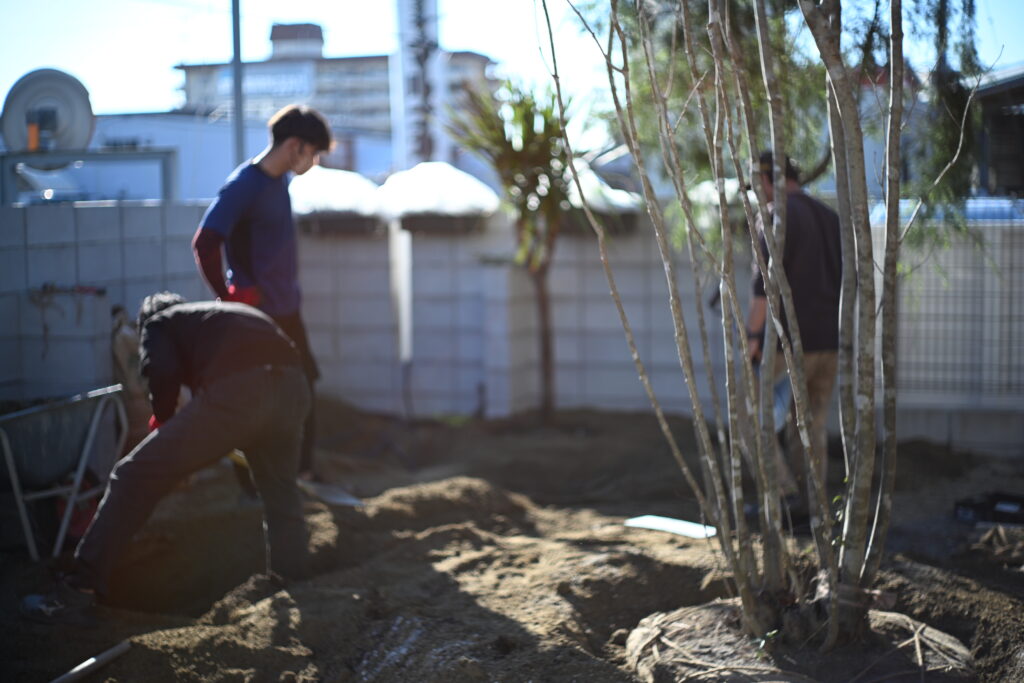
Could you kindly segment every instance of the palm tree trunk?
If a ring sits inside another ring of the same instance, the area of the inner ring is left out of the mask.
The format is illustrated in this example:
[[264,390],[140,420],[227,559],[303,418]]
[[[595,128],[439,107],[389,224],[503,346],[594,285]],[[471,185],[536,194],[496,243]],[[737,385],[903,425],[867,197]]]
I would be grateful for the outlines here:
[[535,301],[538,318],[538,345],[540,356],[540,414],[542,422],[546,425],[551,423],[554,415],[554,363],[553,332],[551,320],[550,297],[548,287],[548,269],[546,265],[530,272],[530,278],[534,286]]

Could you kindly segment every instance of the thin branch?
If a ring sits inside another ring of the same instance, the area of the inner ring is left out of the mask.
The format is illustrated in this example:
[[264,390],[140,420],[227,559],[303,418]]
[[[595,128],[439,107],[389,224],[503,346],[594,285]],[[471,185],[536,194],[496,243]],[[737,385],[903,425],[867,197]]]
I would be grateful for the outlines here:
[[965,136],[966,122],[971,109],[971,104],[980,84],[981,76],[979,75],[976,79],[965,106],[960,126],[960,134],[955,154],[941,171],[923,195],[919,198],[910,218],[898,239],[902,243],[911,229],[927,196],[939,185],[942,179],[957,162],[962,151]]

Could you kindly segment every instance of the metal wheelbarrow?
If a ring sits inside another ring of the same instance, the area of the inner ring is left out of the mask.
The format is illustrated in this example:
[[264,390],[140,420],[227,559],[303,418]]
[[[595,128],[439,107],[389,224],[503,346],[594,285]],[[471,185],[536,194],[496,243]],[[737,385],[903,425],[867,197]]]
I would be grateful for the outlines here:
[[[123,449],[127,435],[127,421],[119,384],[0,416],[0,448],[3,452],[6,471],[0,470],[0,486],[8,481],[12,490],[29,554],[35,562],[40,559],[26,502],[63,496],[66,503],[51,556],[57,557],[63,545],[75,505],[101,494],[104,489],[102,485],[83,491],[82,484],[88,466],[101,484],[105,483],[113,466]],[[105,415],[112,415],[113,425],[109,419],[104,420]]]

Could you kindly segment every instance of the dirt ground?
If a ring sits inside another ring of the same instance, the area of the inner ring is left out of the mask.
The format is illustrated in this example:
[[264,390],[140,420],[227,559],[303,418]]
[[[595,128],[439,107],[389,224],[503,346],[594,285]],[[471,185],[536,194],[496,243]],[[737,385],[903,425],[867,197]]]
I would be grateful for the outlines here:
[[[112,606],[103,608],[96,627],[45,627],[18,620],[16,596],[45,584],[47,574],[17,551],[0,554],[0,666],[5,681],[49,680],[128,637],[131,650],[103,669],[93,680],[342,681],[638,681],[625,656],[628,636],[643,618],[730,595],[714,542],[622,526],[625,518],[646,513],[699,520],[695,504],[651,416],[586,412],[561,413],[555,426],[542,428],[533,420],[402,423],[323,403],[319,457],[324,475],[366,501],[363,508],[330,507],[310,499],[306,506],[317,575],[284,587],[264,576],[260,507],[242,499],[229,467],[213,467],[163,501],[120,568]],[[981,531],[952,520],[953,501],[969,494],[994,490],[1024,493],[1024,461],[986,460],[923,443],[901,445],[895,522],[879,587],[896,594],[895,610],[956,637],[971,651],[980,681],[1024,681],[1024,579],[1019,536],[980,538]],[[846,664],[821,680],[872,680],[872,673]],[[688,422],[676,419],[672,426],[687,453],[696,452]],[[834,457],[832,471],[840,477],[841,461]]]

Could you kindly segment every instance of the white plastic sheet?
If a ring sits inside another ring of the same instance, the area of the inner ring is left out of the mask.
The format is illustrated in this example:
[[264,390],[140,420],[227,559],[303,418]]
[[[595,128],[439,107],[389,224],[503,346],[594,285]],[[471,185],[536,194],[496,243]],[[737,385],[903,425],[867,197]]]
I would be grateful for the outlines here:
[[713,537],[716,533],[715,527],[705,525],[693,522],[655,515],[644,515],[626,520],[624,525],[628,527],[643,528],[664,531],[691,538],[706,538]]

